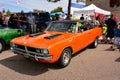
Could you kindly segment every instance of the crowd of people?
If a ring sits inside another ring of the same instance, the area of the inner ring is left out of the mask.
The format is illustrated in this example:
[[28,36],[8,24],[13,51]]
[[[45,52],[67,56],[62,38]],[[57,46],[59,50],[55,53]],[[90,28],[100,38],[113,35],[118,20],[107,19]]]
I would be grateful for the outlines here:
[[87,16],[84,16],[84,14],[81,14],[81,17],[78,19],[83,20],[92,20],[95,26],[98,26],[103,28],[103,35],[102,33],[101,39],[102,43],[108,43],[113,44],[115,36],[116,37],[120,37],[120,22],[117,20],[115,15],[113,14],[110,15],[105,18],[101,19],[101,16],[99,15],[93,18],[88,17],[90,16],[85,17]]
[[99,16],[96,17],[95,22],[96,25],[102,27],[103,28],[102,41],[102,42],[107,43],[113,44],[114,38],[115,37],[120,37],[120,23],[117,21],[115,19],[113,14],[111,14],[108,19],[104,20],[100,20]]
[[[27,16],[26,17],[24,13],[15,13],[11,16],[9,18],[7,17],[3,17],[3,15],[1,11],[0,13],[0,25],[7,27],[8,27],[8,26],[13,28],[16,29],[16,28],[24,30],[23,31],[23,35],[27,34],[27,30],[31,31],[30,32],[30,33],[34,33],[38,31],[42,31],[41,27],[40,26],[48,26],[42,21],[40,20],[42,20],[39,14],[39,11],[36,15],[35,17],[32,13],[27,14],[29,15]],[[117,22],[119,21],[116,21],[113,14],[108,18],[103,20],[101,20],[99,15],[96,17],[95,17],[93,21],[95,22],[93,23],[97,26],[99,26],[103,27],[103,36],[102,34],[103,40],[106,44],[109,38],[109,43],[112,43],[113,42],[113,38],[116,36],[120,36],[120,35],[117,34],[120,34],[120,23]],[[53,16],[51,20],[53,21],[58,20],[58,21],[65,20],[66,20],[68,16],[63,12],[62,13],[61,15],[56,14],[54,17]],[[85,17],[83,13],[79,19],[82,20],[92,20],[90,17],[90,16]],[[72,16],[71,14],[69,17],[71,18]],[[41,24],[42,22],[42,25]]]
[[[26,35],[28,33],[35,33],[39,31],[41,31],[48,26],[46,24],[45,22],[50,20],[49,17],[49,13],[41,14],[39,13],[41,12],[39,12],[35,14],[31,12],[29,13],[23,13],[25,12],[18,13],[14,13],[9,16],[9,17],[5,15],[1,12],[0,13],[0,26],[7,27],[9,27],[13,29],[22,29],[23,31],[23,35]],[[43,18],[46,18],[45,17],[49,19],[47,19],[43,21]]]

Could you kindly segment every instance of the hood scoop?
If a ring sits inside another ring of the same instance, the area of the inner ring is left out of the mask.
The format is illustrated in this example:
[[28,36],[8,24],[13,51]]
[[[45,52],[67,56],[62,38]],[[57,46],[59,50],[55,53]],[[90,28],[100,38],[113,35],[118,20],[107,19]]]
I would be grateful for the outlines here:
[[63,34],[52,34],[48,36],[43,37],[46,39],[51,39],[59,36]]
[[29,34],[29,37],[32,37],[40,35],[45,34],[45,32],[38,32],[40,33]]

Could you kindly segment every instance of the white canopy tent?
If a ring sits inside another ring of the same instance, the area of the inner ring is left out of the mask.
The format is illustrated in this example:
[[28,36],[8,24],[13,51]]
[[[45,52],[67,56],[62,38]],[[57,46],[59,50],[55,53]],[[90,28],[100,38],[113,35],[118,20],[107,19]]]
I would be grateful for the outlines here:
[[108,15],[112,14],[110,13],[112,12],[101,9],[93,4],[90,5],[84,8],[76,10],[74,10],[72,15],[74,16],[72,17],[80,17],[82,15],[80,14],[89,15],[94,15],[94,12],[101,14]]
[[73,11],[78,11],[86,6],[84,5],[86,4],[80,3],[71,3],[71,14],[73,14]]

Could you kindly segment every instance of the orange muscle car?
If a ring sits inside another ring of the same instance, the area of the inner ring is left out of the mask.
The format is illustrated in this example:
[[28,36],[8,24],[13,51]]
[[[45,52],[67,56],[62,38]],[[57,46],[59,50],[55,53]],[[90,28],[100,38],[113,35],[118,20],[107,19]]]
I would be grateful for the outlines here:
[[97,27],[93,26],[91,22],[83,21],[54,21],[49,24],[47,28],[44,32],[42,32],[31,34],[24,36],[16,38],[11,41],[11,49],[14,53],[23,55],[24,57],[29,58],[32,60],[39,61],[37,62],[42,62],[55,63],[55,62],[61,67],[66,67],[70,62],[72,55],[84,48],[88,46],[90,46],[96,48],[98,44],[98,37],[101,36],[102,32],[102,28],[101,27]]

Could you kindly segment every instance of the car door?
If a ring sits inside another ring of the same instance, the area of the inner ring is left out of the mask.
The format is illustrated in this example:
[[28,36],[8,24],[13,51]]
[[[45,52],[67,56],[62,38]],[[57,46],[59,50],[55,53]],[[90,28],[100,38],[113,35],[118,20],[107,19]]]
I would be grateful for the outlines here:
[[91,41],[92,43],[94,39],[93,34],[93,29],[92,25],[88,22],[85,22],[84,26],[86,29],[85,33],[86,31],[86,42],[85,40],[86,44],[87,45],[91,44]]
[[89,38],[91,34],[91,31],[90,30],[86,30],[84,31],[80,29],[79,28],[79,23],[77,23],[76,27],[76,31],[74,39],[75,39],[76,51],[78,51],[86,47],[87,45],[88,47],[89,39],[91,38]]

